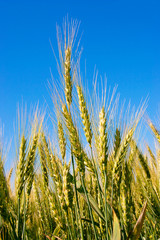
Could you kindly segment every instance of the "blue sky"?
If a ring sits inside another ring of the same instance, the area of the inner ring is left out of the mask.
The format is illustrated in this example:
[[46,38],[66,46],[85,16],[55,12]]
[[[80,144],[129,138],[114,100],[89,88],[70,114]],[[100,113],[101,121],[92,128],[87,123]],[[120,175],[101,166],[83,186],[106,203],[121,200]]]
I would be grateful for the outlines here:
[[160,105],[160,4],[159,0],[146,1],[136,0],[132,1],[116,0],[94,1],[80,0],[75,1],[49,0],[47,1],[37,0],[20,1],[2,0],[0,2],[0,119],[2,124],[4,124],[4,135],[10,138],[13,134],[13,122],[16,116],[17,103],[26,102],[28,106],[33,105],[39,101],[39,105],[43,106],[45,99],[50,106],[51,102],[47,87],[47,79],[50,79],[50,67],[53,74],[57,74],[55,59],[50,46],[49,39],[50,39],[55,50],[57,49],[56,30],[56,22],[61,26],[64,16],[68,15],[81,21],[80,32],[83,32],[81,43],[84,49],[81,62],[83,67],[86,61],[87,78],[91,83],[95,65],[100,75],[106,74],[109,84],[112,88],[116,83],[122,99],[131,100],[132,104],[138,105],[142,97],[144,98],[149,95],[148,115],[154,120]]

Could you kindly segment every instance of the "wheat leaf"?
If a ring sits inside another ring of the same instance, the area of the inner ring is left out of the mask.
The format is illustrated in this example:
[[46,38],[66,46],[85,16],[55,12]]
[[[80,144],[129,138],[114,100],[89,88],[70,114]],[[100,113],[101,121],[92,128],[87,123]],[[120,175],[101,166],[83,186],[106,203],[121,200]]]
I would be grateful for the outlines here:
[[113,209],[113,231],[112,240],[121,240],[121,233],[120,226],[118,218],[115,213]]
[[129,236],[127,240],[131,239],[133,240],[137,240],[139,238],[140,234],[143,224],[145,217],[146,210],[147,206],[147,202],[146,201],[143,207],[140,215],[135,225],[133,230]]

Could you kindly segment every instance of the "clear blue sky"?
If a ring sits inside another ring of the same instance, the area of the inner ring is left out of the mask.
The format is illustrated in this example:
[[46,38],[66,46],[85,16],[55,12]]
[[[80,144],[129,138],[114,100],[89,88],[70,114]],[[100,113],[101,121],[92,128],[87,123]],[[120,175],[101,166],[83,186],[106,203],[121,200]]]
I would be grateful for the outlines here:
[[136,0],[132,1],[116,0],[93,1],[85,0],[77,0],[73,1],[69,0],[44,0],[32,0],[22,1],[0,0],[0,117],[1,121],[4,125],[4,134],[10,138],[13,133],[13,121],[16,117],[17,103],[26,102],[28,106],[33,105],[39,101],[41,107],[45,98],[50,106],[51,102],[47,88],[47,79],[50,79],[50,66],[52,70],[53,75],[57,73],[55,61],[49,41],[50,38],[54,49],[57,49],[56,32],[56,23],[61,25],[64,18],[68,13],[69,17],[76,18],[81,21],[80,32],[84,32],[81,43],[84,49],[82,57],[82,66],[86,61],[87,77],[91,82],[95,65],[102,76],[106,73],[109,85],[119,84],[118,90],[123,98],[127,100],[131,99],[132,104],[138,105],[142,97],[144,98],[149,94],[150,98],[148,110],[148,114],[153,120],[156,115],[160,101],[160,1],[150,0]]

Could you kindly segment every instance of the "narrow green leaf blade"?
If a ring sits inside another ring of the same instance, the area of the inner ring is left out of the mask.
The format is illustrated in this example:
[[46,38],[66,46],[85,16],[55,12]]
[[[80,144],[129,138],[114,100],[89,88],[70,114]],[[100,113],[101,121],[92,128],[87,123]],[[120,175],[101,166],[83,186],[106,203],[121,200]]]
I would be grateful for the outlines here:
[[[83,218],[82,216],[81,220],[88,222],[92,224],[92,221],[89,219]],[[98,223],[94,221],[94,224],[98,227],[100,227],[99,223]]]
[[121,240],[121,233],[119,221],[113,209],[113,231],[112,240]]
[[140,215],[137,221],[131,234],[128,239],[129,240],[129,239],[133,240],[137,240],[139,238],[140,234],[143,224],[145,217],[146,210],[147,206],[147,202],[146,201],[143,207]]

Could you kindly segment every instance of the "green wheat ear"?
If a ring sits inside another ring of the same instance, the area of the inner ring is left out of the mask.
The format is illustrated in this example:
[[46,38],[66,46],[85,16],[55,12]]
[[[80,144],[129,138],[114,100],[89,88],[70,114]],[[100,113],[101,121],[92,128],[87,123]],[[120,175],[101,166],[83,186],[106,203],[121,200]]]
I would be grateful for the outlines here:
[[160,143],[160,133],[153,124],[152,122],[149,122],[149,125],[156,138],[159,143]]
[[117,127],[116,129],[114,143],[114,157],[115,157],[120,146],[121,140],[121,133],[119,129]]
[[34,164],[36,157],[36,153],[38,142],[39,134],[35,134],[35,136],[33,138],[32,143],[27,156],[26,161],[25,174],[24,172],[25,176],[25,180],[27,185],[26,187],[26,191],[28,199],[29,199],[30,194],[32,189],[32,186],[34,178]]
[[149,146],[148,144],[147,146],[146,146],[149,153],[150,159],[150,164],[153,171],[154,167],[156,168],[157,164],[156,158],[153,152]]
[[71,72],[71,47],[70,48],[69,45],[65,51],[65,61],[64,65],[65,73],[64,77],[65,79],[65,92],[66,100],[69,110],[70,108],[70,106],[72,102],[72,87]]
[[38,145],[38,147],[40,158],[41,167],[43,179],[44,187],[47,188],[49,183],[48,174],[46,160],[46,155],[42,144],[41,141]]
[[66,138],[65,140],[64,133],[62,124],[59,120],[58,122],[58,131],[59,145],[61,153],[61,155],[64,162],[64,160],[66,152]]
[[4,220],[8,221],[9,215],[8,202],[9,204],[9,194],[7,184],[6,178],[4,173],[4,169],[2,160],[1,151],[0,153],[0,214]]
[[32,144],[28,153],[28,155],[26,161],[25,176],[25,177],[27,180],[29,176],[32,175],[33,171],[35,158],[36,154],[37,145],[39,136],[38,134],[35,134],[34,138],[33,136]]
[[79,86],[77,86],[77,90],[79,101],[79,107],[82,120],[84,126],[84,130],[85,134],[87,140],[91,147],[92,138],[92,134],[91,125],[90,119],[87,108],[86,104],[82,90],[83,89]]
[[114,204],[116,204],[117,200],[118,197],[119,199],[120,193],[120,187],[122,175],[122,166],[124,163],[124,159],[126,156],[127,151],[129,146],[130,141],[131,143],[132,138],[135,128],[132,127],[124,137],[119,148],[116,156],[114,160],[114,164],[112,172],[112,181],[113,185],[112,187]]
[[42,132],[41,137],[42,142],[46,157],[47,167],[48,167],[51,178],[54,178],[54,171],[52,161],[52,152],[50,148],[46,138],[44,132]]
[[134,218],[134,204],[132,196],[132,191],[131,187],[133,179],[132,178],[132,167],[130,166],[131,162],[126,162],[123,164],[122,171],[122,179],[120,187],[121,192],[120,193],[120,202],[122,210],[121,211],[123,224],[125,229],[126,236],[128,237],[131,230],[132,225]]
[[20,197],[21,196],[24,185],[24,176],[25,172],[24,172],[26,160],[25,158],[26,154],[26,140],[23,134],[21,141],[21,143],[19,153],[19,160],[17,165],[16,176],[16,185],[18,197]]
[[85,172],[85,167],[84,163],[82,147],[80,141],[79,136],[77,130],[74,125],[72,119],[71,115],[68,111],[66,105],[64,105],[62,106],[63,116],[64,116],[66,125],[69,132],[69,137],[72,148],[73,153],[75,156],[78,169],[82,174],[83,176]]
[[107,141],[108,141],[107,137],[106,126],[106,116],[105,111],[103,106],[99,114],[99,164],[101,172],[104,178],[104,174],[107,170],[107,166],[108,152],[108,145]]
[[73,187],[71,183],[70,177],[69,166],[68,167],[66,163],[65,162],[63,169],[63,192],[65,200],[65,202],[67,206],[68,207],[72,208],[73,202],[73,198],[74,194],[73,191]]

